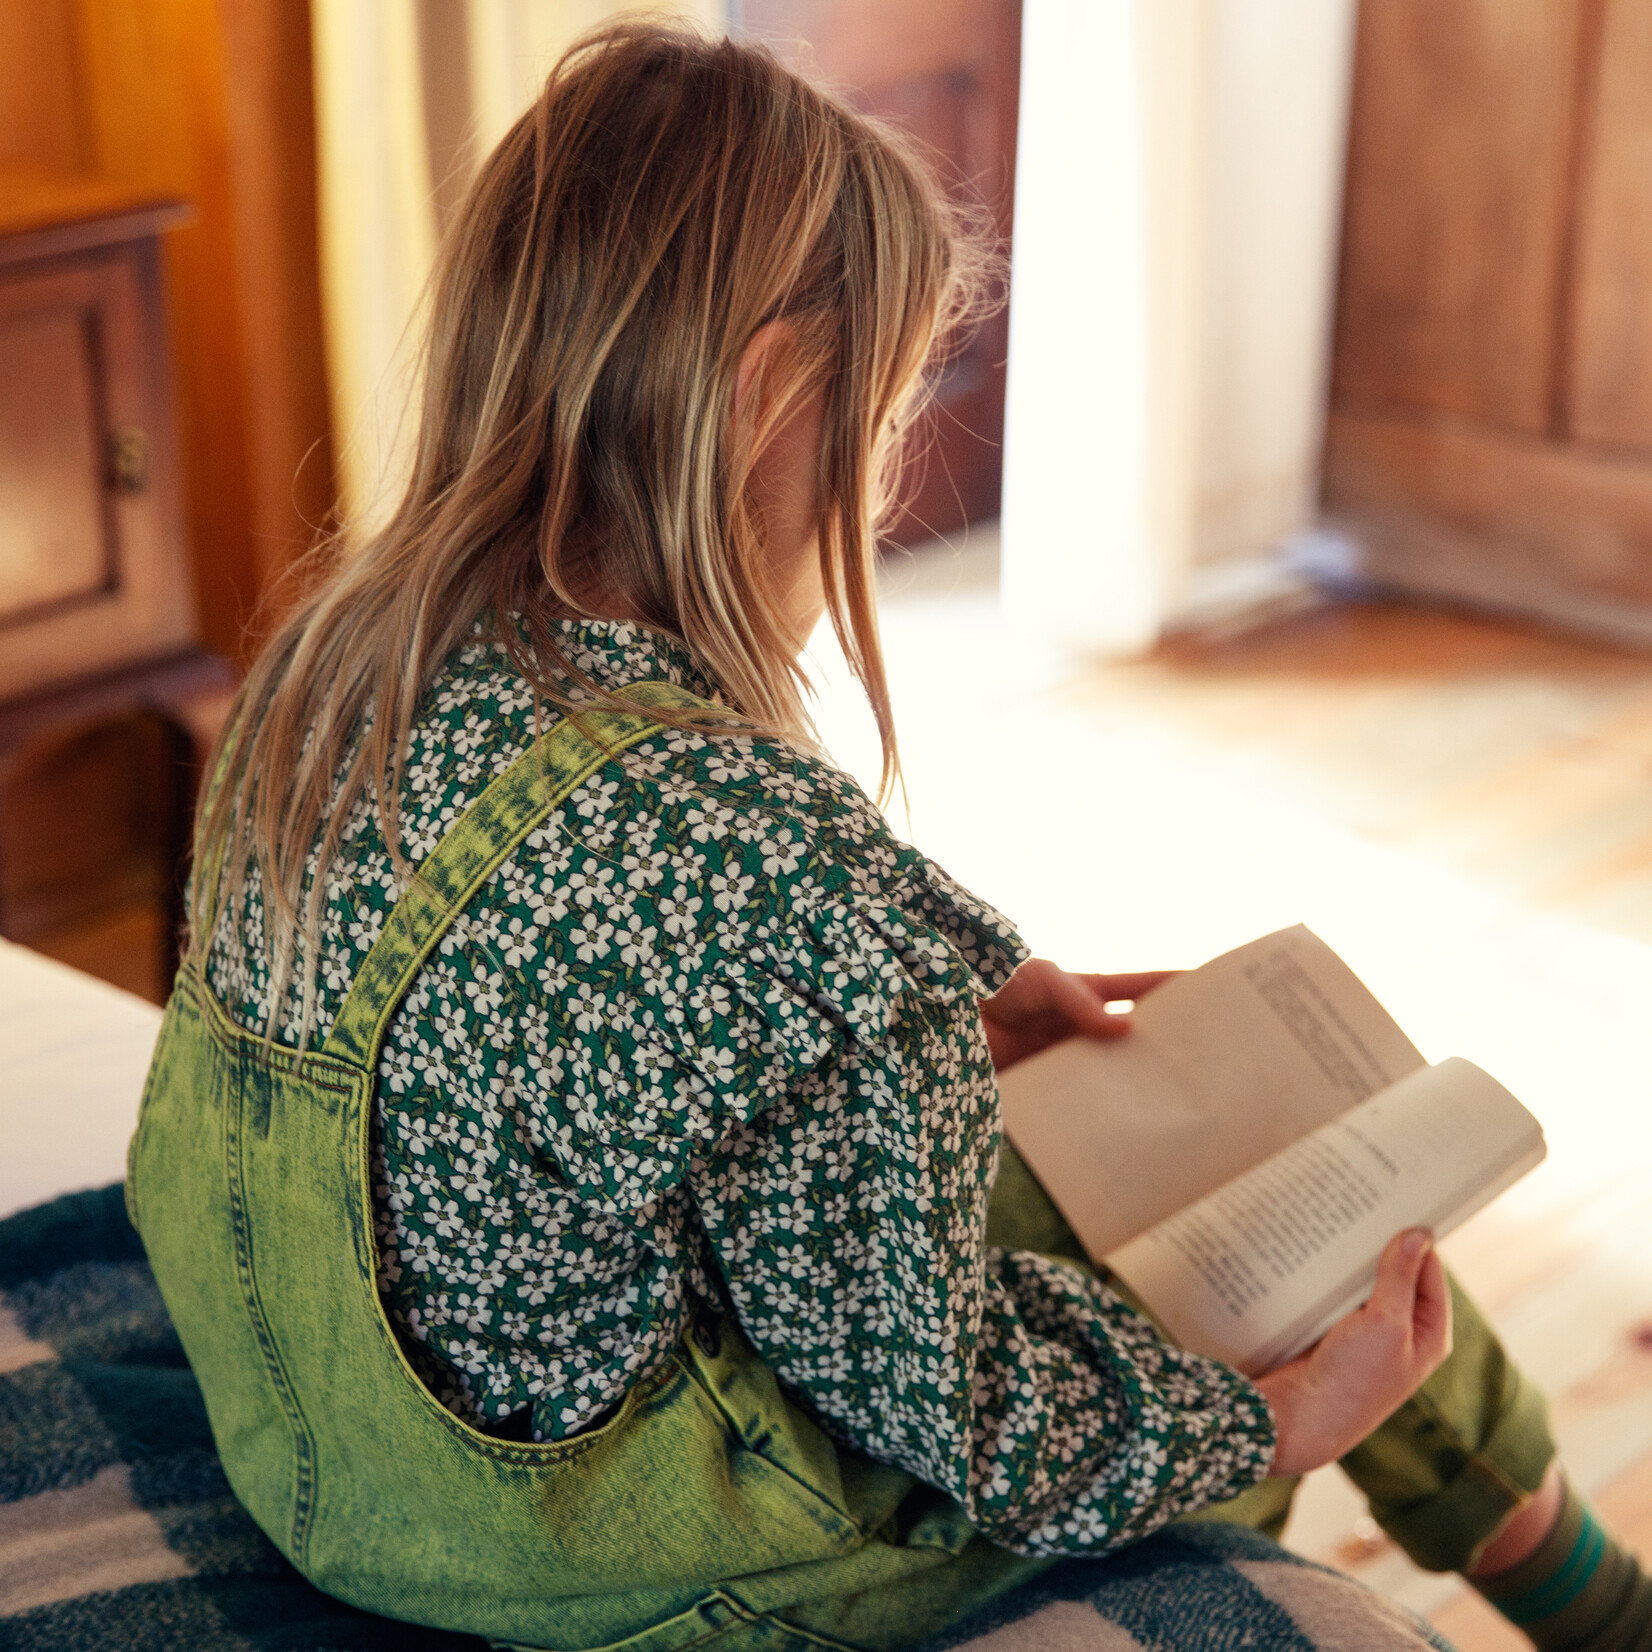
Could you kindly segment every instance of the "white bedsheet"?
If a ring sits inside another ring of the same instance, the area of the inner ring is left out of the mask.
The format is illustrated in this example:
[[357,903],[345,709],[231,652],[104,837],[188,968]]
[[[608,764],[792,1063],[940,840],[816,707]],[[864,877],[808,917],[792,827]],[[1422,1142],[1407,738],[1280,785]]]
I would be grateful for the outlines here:
[[135,996],[15,944],[0,939],[0,1217],[68,1191],[103,1185],[123,1177],[125,1156],[161,1016],[160,1010]]

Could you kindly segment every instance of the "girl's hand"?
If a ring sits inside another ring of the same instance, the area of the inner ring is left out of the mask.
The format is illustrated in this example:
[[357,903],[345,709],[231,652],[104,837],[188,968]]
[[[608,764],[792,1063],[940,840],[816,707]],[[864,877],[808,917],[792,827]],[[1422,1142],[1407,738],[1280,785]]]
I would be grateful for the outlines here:
[[998,994],[982,1002],[981,1008],[994,1066],[999,1072],[1057,1042],[1076,1035],[1104,1038],[1115,1038],[1129,1031],[1129,1015],[1110,1014],[1102,1007],[1109,1001],[1138,999],[1176,971],[1113,975],[1069,973],[1045,959],[1031,959],[1021,966]]
[[1428,1231],[1416,1228],[1397,1235],[1382,1252],[1373,1293],[1364,1306],[1348,1314],[1306,1353],[1260,1378],[1257,1383],[1272,1409],[1279,1432],[1272,1474],[1295,1477],[1336,1459],[1358,1444],[1420,1387],[1449,1354],[1452,1341],[1451,1301],[1442,1266]]

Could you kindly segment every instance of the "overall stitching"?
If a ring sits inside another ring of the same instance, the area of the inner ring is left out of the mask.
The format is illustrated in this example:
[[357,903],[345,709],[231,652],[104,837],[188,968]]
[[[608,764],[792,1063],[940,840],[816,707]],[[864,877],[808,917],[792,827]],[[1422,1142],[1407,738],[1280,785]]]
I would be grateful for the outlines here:
[[245,1305],[272,1384],[293,1435],[295,1480],[291,1538],[295,1562],[303,1570],[315,1497],[314,1441],[277,1346],[269,1331],[258,1288],[245,1207],[244,1185],[245,1167],[241,1141],[245,1087],[238,1087],[235,1109],[224,1108],[225,1152],[228,1189],[237,1265]]
[[[537,768],[542,797],[530,811],[511,822],[504,836],[495,838],[460,886],[444,894],[429,877],[446,878],[447,868],[440,843],[415,873],[407,895],[421,894],[431,903],[430,932],[421,938],[412,926],[419,921],[412,913],[398,921],[403,903],[393,909],[384,929],[355,974],[323,1052],[359,1062],[372,1072],[391,1016],[421,964],[471,896],[526,837],[549,817],[585,779],[632,746],[662,730],[660,723],[635,723],[624,717],[618,719],[619,732],[593,740],[579,719],[568,719],[540,739],[473,803],[452,830],[456,832],[480,813],[485,818],[489,796],[500,785],[508,787]],[[706,706],[698,697],[663,682],[630,684],[626,690],[644,702]],[[557,773],[553,792],[547,753],[554,744],[577,741],[585,745],[573,764]],[[362,1027],[370,1009],[373,1019]]]

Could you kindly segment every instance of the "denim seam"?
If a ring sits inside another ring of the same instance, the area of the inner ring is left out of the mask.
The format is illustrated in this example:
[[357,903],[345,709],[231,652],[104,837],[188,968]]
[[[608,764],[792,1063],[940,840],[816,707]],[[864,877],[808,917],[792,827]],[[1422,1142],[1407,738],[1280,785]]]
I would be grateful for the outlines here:
[[706,1605],[715,1602],[723,1605],[736,1615],[738,1621],[708,1626],[705,1633],[698,1635],[691,1641],[683,1643],[675,1652],[692,1652],[693,1648],[705,1646],[733,1631],[750,1627],[761,1620],[741,1603],[719,1588],[698,1602],[694,1610],[702,1612]]
[[[715,1603],[727,1608],[734,1616],[736,1621],[713,1625],[690,1641],[674,1643],[669,1652],[694,1652],[695,1648],[705,1647],[731,1634],[757,1627],[777,1629],[826,1652],[855,1652],[848,1644],[799,1627],[772,1613],[755,1611],[726,1589],[720,1587],[704,1597],[690,1610],[703,1611],[706,1606]],[[639,1648],[646,1649],[649,1636],[668,1625],[658,1625],[635,1639]],[[608,1652],[622,1652],[634,1644],[627,1640]]]
[[239,1095],[234,1108],[224,1108],[225,1157],[237,1270],[245,1306],[270,1379],[293,1436],[295,1485],[291,1543],[294,1564],[304,1571],[315,1495],[314,1442],[278,1349],[268,1327],[261,1300],[251,1254],[244,1195],[244,1162]]
[[136,1194],[136,1179],[133,1174],[133,1168],[138,1161],[152,1113],[150,1103],[157,1077],[157,1063],[151,1062],[140,1097],[140,1102],[134,1130],[125,1158],[124,1200],[129,1220],[141,1239],[142,1227],[140,1204]]
[[311,1050],[294,1050],[267,1044],[263,1038],[236,1024],[192,966],[187,965],[180,971],[174,994],[187,996],[204,1017],[215,1040],[227,1050],[248,1057],[264,1069],[297,1075],[339,1093],[345,1093],[364,1070],[352,1063]]
[[[741,1449],[765,1464],[830,1512],[836,1520],[849,1527],[856,1545],[863,1545],[871,1540],[871,1534],[847,1511],[828,1500],[819,1489],[767,1453],[751,1445],[745,1437],[732,1413],[712,1383],[700,1370],[690,1354],[686,1356],[685,1368],[689,1376],[710,1398],[728,1435]],[[680,1346],[674,1352],[680,1361],[685,1359]]]
[[[422,963],[475,894],[530,834],[552,816],[584,781],[666,726],[632,711],[617,718],[622,728],[610,738],[594,738],[577,716],[567,718],[536,740],[519,760],[487,786],[415,872],[410,890],[421,887],[430,901],[445,909],[422,941],[411,931],[397,940],[392,933],[403,905],[393,907],[379,936],[354,975],[325,1046],[328,1054],[341,1054],[340,1036],[362,1047],[359,1064],[373,1071],[389,1020]],[[446,873],[445,853],[481,828],[476,813],[496,789],[503,789],[530,759],[538,760],[541,787],[551,783],[547,755],[571,740],[582,740],[593,749],[557,777],[557,791],[546,794],[521,816],[503,818],[498,824],[506,835],[490,845],[480,865],[451,896],[443,894],[427,876],[433,867],[439,876]],[[358,985],[381,971],[380,952],[396,969],[382,1004],[372,1005],[373,1020],[360,1030],[356,1022],[364,1018],[355,1003]],[[706,704],[668,683],[641,682],[626,687],[672,703]]]
[[844,1642],[824,1637],[815,1632],[801,1627],[773,1614],[766,1614],[756,1622],[777,1628],[794,1637],[826,1652],[855,1652]]
[[[681,1616],[653,1625],[622,1641],[591,1650],[591,1652],[649,1652],[649,1647],[657,1645],[665,1652],[693,1652],[694,1648],[704,1647],[732,1632],[749,1628],[763,1619],[719,1587],[701,1598]],[[736,1621],[708,1624],[704,1630],[686,1641],[671,1640],[668,1648],[660,1637],[685,1617],[705,1614],[706,1607],[715,1605],[726,1609]]]
[[[411,933],[406,938],[406,955],[368,1030],[360,1063],[368,1070],[374,1070],[391,1019],[416,974],[474,896],[535,829],[550,817],[581,782],[599,771],[610,759],[603,757],[584,772],[576,775],[562,792],[513,823],[511,832],[492,848],[479,869],[450,897],[422,880],[423,865],[412,881],[442,913],[422,939]],[[336,1036],[350,1009],[355,983],[373,962],[371,952],[353,981],[333,1030]],[[385,922],[387,930],[400,909],[399,902]],[[638,741],[657,729],[657,725],[638,734]]]
[[[669,1356],[655,1371],[637,1380],[612,1418],[600,1427],[560,1441],[536,1442],[502,1442],[477,1430],[441,1404],[412,1369],[376,1289],[371,1289],[370,1319],[378,1335],[390,1349],[406,1382],[411,1384],[423,1404],[454,1437],[480,1455],[517,1467],[547,1466],[576,1459],[596,1446],[620,1422],[659,1403],[671,1376]],[[354,1223],[359,1237],[369,1246],[367,1255],[377,1254],[371,1216],[371,1153],[368,1124],[371,1108],[371,1083],[351,1096],[359,1116],[351,1129],[356,1144],[353,1194],[355,1201]]]

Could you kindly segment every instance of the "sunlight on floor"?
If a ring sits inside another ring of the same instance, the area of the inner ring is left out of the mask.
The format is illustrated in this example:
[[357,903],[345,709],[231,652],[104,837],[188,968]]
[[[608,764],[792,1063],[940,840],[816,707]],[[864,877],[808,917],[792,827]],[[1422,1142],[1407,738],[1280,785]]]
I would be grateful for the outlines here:
[[[1318,803],[1313,775],[1276,762],[1237,761],[1232,744],[1161,715],[1146,696],[1098,692],[1094,670],[1011,636],[996,604],[996,541],[989,529],[957,551],[931,548],[889,567],[881,612],[911,807],[890,806],[895,828],[1018,923],[1033,949],[1078,968],[1120,970],[1194,964],[1249,937],[1306,921],[1352,964],[1431,1059],[1465,1054],[1501,1078],[1543,1121],[1551,1149],[1546,1166],[1453,1238],[1446,1249],[1522,1364],[1554,1395],[1564,1457],[1586,1490],[1599,1487],[1652,1450],[1652,1359],[1629,1334],[1652,1310],[1652,1124],[1645,1048],[1652,994],[1652,949],[1638,940],[1532,907],[1500,880],[1464,877],[1450,853],[1429,854],[1426,832],[1384,845],[1381,824],[1361,833]],[[1291,1540],[1313,1554],[1362,1560],[1360,1574],[1429,1610],[1457,1587],[1414,1571],[1396,1551],[1357,1543],[1360,1503],[1334,1469],[1314,1478],[1293,1521]],[[836,758],[872,786],[878,769],[871,722],[829,636],[817,640],[820,733]]]

